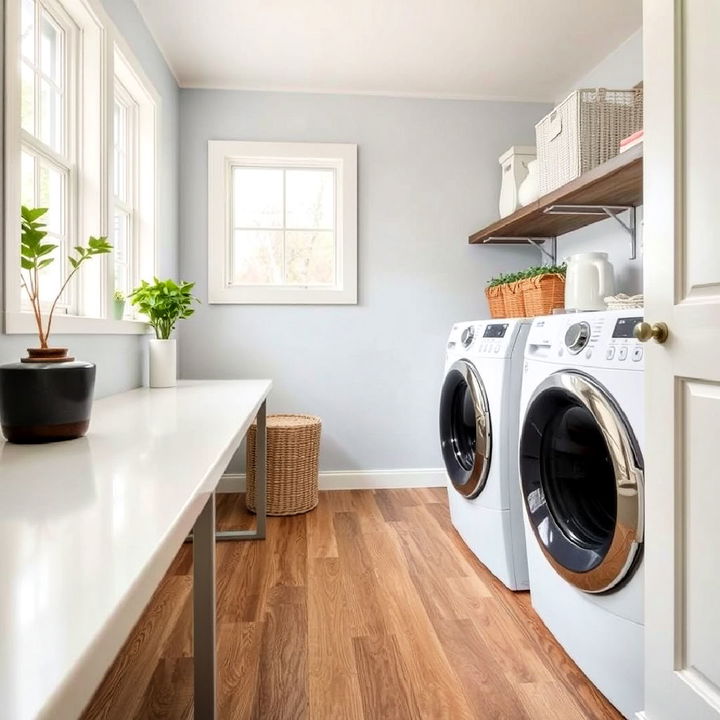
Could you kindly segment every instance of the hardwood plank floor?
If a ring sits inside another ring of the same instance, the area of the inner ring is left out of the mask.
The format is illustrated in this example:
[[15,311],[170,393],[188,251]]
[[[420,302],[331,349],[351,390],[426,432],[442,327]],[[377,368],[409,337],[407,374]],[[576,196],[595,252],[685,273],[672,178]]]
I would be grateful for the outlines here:
[[[445,488],[322,492],[318,508],[306,516],[269,519],[267,541],[218,544],[218,707],[221,720],[617,720],[621,718],[558,645],[532,610],[528,594],[508,592],[472,555],[451,526]],[[187,720],[192,717],[191,545],[180,549],[166,576],[84,714],[82,720]],[[218,498],[218,527],[249,527],[253,523],[240,495],[223,495]]]

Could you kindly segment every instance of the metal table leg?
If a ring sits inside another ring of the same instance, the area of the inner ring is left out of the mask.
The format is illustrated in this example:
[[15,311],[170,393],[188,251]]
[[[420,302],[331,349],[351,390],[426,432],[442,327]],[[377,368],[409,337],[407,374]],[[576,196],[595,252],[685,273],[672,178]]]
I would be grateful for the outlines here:
[[216,590],[215,567],[215,496],[212,494],[195,523],[193,531],[193,622],[194,628],[193,639],[194,671],[194,716],[196,720],[215,720],[216,716]]
[[[266,401],[263,401],[257,414],[255,487],[256,497],[256,528],[252,530],[230,530],[216,531],[215,536],[216,540],[221,541],[252,540],[265,538],[266,534],[267,502],[267,435],[266,412]],[[193,542],[193,534],[186,538],[185,542]]]
[[266,532],[266,515],[267,507],[266,502],[267,480],[267,438],[266,415],[266,402],[264,401],[259,410],[257,416],[256,445],[255,489],[256,501],[256,530],[228,531],[216,531],[216,540],[239,540],[264,539]]

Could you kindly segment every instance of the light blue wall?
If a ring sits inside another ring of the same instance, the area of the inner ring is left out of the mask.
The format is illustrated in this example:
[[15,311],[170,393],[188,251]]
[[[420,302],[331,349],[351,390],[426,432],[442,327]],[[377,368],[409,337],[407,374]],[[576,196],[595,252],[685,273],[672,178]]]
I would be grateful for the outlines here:
[[[178,173],[179,93],[176,83],[161,54],[151,37],[134,3],[130,0],[104,0],[105,7],[161,96],[161,123],[158,152],[159,187],[158,226],[158,272],[164,275],[176,275],[178,266]],[[145,365],[146,341],[143,337],[129,336],[55,335],[53,345],[70,347],[72,355],[97,363],[96,395],[101,396],[133,388],[141,384]],[[0,363],[15,361],[23,354],[26,347],[37,344],[33,335],[0,335]],[[0,293],[0,303],[4,303],[4,294]]]
[[161,97],[160,124],[158,139],[159,160],[158,165],[157,272],[160,277],[177,276],[179,264],[178,239],[178,182],[179,160],[179,90],[175,79],[150,33],[133,0],[102,0],[104,6],[116,26],[127,42]]
[[[596,251],[607,252],[615,270],[617,292],[624,292],[631,295],[642,292],[642,207],[637,212],[638,234],[638,257],[634,261],[629,259],[630,246],[628,235],[611,219],[600,222],[564,236],[558,240],[558,252],[561,259],[575,253]],[[642,31],[638,30],[586,75],[578,79],[568,91],[585,87],[603,87],[617,89],[631,88],[643,79],[642,54]]]
[[[550,107],[532,104],[426,100],[357,96],[194,90],[181,90],[180,263],[182,277],[195,280],[203,304],[182,329],[180,351],[182,377],[271,377],[275,383],[269,410],[315,413],[323,418],[322,469],[331,470],[441,467],[437,435],[437,406],[447,332],[454,321],[487,317],[483,288],[489,276],[537,262],[537,252],[526,248],[468,246],[466,236],[496,218],[500,176],[497,158],[511,144],[533,144],[535,123]],[[355,306],[207,306],[207,141],[213,139],[338,142],[359,144],[359,304]]]

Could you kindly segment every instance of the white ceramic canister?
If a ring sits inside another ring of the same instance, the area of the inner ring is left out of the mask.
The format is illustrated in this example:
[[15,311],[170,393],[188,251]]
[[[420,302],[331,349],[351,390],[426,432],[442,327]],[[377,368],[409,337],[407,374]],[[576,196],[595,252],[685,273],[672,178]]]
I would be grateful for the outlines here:
[[570,310],[583,311],[606,310],[604,298],[615,293],[614,271],[606,253],[598,252],[587,252],[573,255],[566,259],[567,267],[565,290],[565,309]]
[[525,206],[537,200],[540,196],[539,177],[539,169],[538,162],[536,159],[528,162],[527,166],[528,174],[521,184],[518,190],[518,201],[520,206]]
[[167,387],[173,387],[177,385],[177,364],[176,341],[174,338],[168,339],[159,339],[153,338],[149,340],[149,381],[150,387],[158,388]]

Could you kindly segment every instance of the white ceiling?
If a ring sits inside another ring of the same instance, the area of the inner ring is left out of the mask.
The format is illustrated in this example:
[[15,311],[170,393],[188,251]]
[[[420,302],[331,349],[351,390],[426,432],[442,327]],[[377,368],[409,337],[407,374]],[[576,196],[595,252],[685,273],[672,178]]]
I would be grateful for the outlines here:
[[463,98],[489,98],[551,101],[641,26],[641,0],[135,0],[181,86],[296,91],[333,92]]

